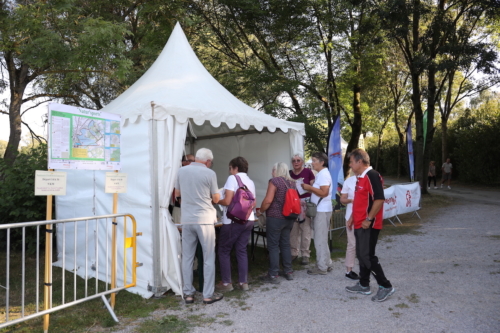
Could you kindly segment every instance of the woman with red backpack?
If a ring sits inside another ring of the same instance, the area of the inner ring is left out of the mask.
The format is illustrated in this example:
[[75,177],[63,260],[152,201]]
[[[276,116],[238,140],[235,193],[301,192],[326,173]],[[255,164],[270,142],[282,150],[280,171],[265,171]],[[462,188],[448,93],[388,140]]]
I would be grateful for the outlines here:
[[267,192],[265,197],[257,214],[259,216],[266,212],[266,233],[270,264],[268,274],[260,278],[264,281],[275,284],[279,283],[278,277],[279,271],[279,258],[281,252],[282,264],[284,269],[283,274],[287,280],[293,280],[292,258],[290,244],[290,233],[294,223],[294,219],[283,214],[283,208],[288,189],[296,189],[295,181],[290,178],[288,164],[281,162],[274,164],[272,171],[273,178],[269,180]]

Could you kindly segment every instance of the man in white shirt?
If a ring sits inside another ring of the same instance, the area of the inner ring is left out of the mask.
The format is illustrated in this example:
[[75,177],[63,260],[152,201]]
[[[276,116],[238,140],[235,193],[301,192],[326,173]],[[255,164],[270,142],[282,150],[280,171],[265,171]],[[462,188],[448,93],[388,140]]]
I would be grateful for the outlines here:
[[211,304],[222,299],[222,295],[214,293],[215,277],[215,232],[214,225],[216,221],[216,211],[212,204],[219,201],[216,173],[208,167],[212,167],[213,155],[209,149],[201,148],[196,153],[195,162],[180,169],[175,187],[176,197],[180,199],[182,194],[181,213],[182,235],[182,266],[184,299],[187,305],[194,303],[193,271],[192,269],[198,240],[203,250],[204,270],[203,304]]

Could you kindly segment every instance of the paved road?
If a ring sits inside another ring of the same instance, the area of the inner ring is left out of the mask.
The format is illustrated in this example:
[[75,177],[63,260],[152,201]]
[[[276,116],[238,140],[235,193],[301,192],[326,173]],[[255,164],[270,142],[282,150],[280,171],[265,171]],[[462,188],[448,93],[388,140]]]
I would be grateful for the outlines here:
[[[469,189],[457,186],[449,191],[437,191],[460,198],[475,196],[475,201],[468,198],[437,210],[435,216],[424,221],[419,233],[387,237],[380,241],[377,247],[377,253],[387,275],[397,290],[393,296],[383,303],[372,302],[369,296],[346,293],[344,287],[353,283],[343,277],[343,262],[336,263],[334,271],[325,276],[308,276],[305,271],[296,272],[294,281],[282,280],[279,286],[268,285],[254,286],[244,299],[224,300],[209,306],[198,304],[182,306],[182,310],[157,312],[153,315],[157,319],[169,314],[185,317],[189,315],[202,315],[207,318],[215,318],[215,322],[194,328],[193,332],[403,332],[500,332],[500,205],[494,203],[500,193],[481,189]],[[133,332],[133,326],[121,332]],[[376,284],[372,281],[372,291],[376,291]]]

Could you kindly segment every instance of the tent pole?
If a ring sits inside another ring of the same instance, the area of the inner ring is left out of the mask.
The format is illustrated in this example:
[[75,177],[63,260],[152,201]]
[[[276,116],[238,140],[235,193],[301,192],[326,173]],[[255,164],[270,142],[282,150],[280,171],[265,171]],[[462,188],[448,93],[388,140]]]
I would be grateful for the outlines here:
[[157,296],[162,293],[159,292],[161,285],[161,278],[160,243],[159,208],[158,178],[158,158],[157,129],[157,122],[154,118],[155,103],[152,100],[151,104],[152,112],[151,126],[152,140],[152,156],[151,161],[152,165],[151,168],[152,172],[151,181],[153,199],[152,202],[152,218],[153,258],[153,285],[151,291]]

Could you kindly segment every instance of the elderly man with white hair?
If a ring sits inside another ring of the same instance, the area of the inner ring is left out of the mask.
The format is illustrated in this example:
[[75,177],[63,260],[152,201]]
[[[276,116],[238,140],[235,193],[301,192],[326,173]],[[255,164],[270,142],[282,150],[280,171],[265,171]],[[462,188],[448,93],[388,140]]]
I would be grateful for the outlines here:
[[[290,236],[292,260],[302,257],[300,264],[304,265],[308,265],[310,256],[311,230],[311,221],[309,217],[305,216],[306,202],[311,197],[311,193],[306,192],[300,195],[302,209],[301,218],[294,223]],[[304,183],[311,185],[314,184],[315,176],[313,172],[309,169],[304,167],[304,158],[300,154],[295,154],[292,158],[292,170],[289,171],[290,177],[295,180],[300,180]]]
[[221,294],[214,294],[215,280],[215,231],[214,227],[217,217],[213,203],[218,203],[220,197],[218,190],[216,175],[210,168],[213,162],[213,153],[208,149],[202,148],[197,151],[194,162],[180,169],[175,187],[176,197],[181,200],[182,247],[182,266],[184,299],[186,304],[194,303],[194,297],[195,289],[192,284],[193,280],[193,272],[192,267],[198,241],[200,242],[203,251],[204,271],[203,303],[211,304],[224,298]]

